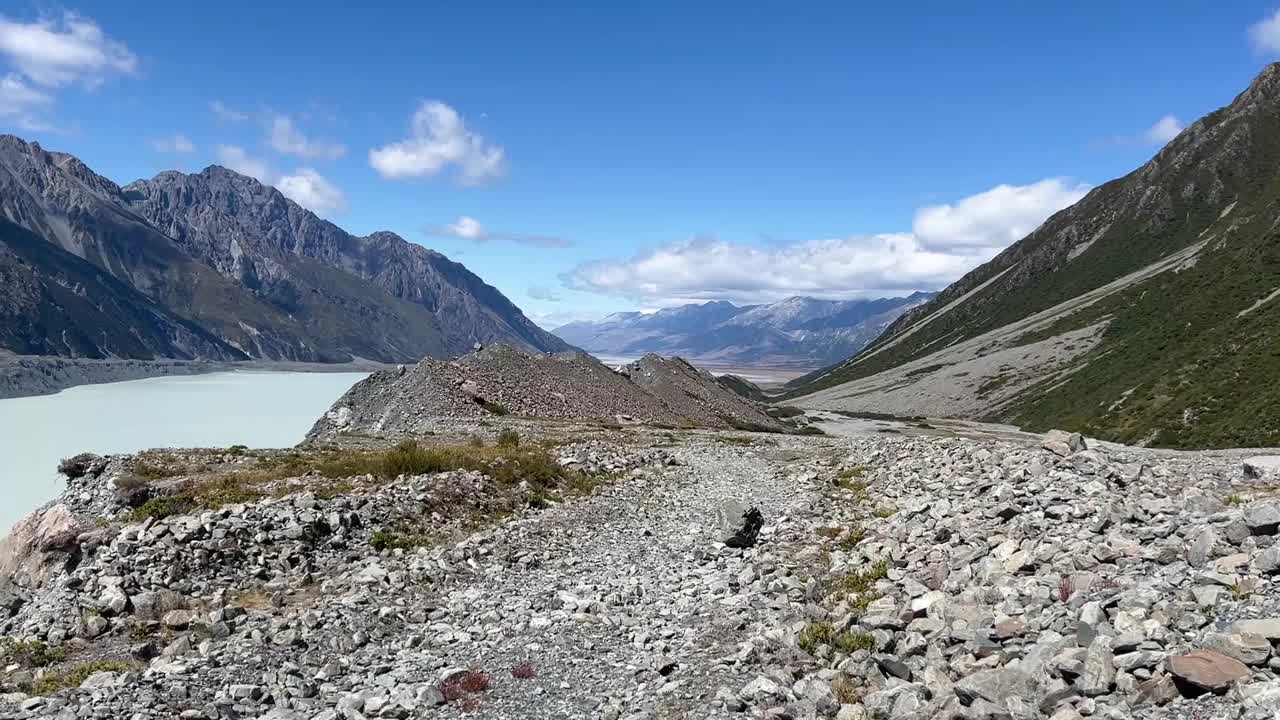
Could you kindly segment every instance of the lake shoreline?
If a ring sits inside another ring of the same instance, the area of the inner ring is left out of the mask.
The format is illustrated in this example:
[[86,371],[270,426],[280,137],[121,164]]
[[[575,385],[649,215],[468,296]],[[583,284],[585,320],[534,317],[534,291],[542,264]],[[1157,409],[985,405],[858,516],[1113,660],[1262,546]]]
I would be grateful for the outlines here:
[[229,370],[143,378],[117,382],[79,385],[57,393],[0,400],[0,456],[5,457],[0,486],[5,502],[0,504],[0,535],[26,513],[55,498],[64,484],[57,469],[61,460],[84,452],[105,456],[169,447],[292,447],[304,440],[309,429],[348,388],[368,376],[368,372],[282,372],[275,368],[235,367]]
[[224,362],[168,359],[154,360],[111,359],[104,360],[8,354],[0,352],[0,399],[8,399],[52,395],[73,387],[120,382],[167,376],[187,376],[239,370],[327,373],[372,372],[396,366],[373,361],[359,360],[347,363],[322,363],[254,360],[239,362]]

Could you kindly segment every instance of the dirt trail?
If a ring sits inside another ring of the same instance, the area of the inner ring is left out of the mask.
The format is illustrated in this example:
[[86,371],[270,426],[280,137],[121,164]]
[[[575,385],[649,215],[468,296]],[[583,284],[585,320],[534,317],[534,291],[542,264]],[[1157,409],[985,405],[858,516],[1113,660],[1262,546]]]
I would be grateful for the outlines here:
[[[760,564],[770,565],[760,550],[715,549],[717,508],[727,500],[760,507],[768,522],[762,534],[771,556],[786,551],[792,516],[805,512],[817,496],[812,483],[788,470],[784,461],[794,455],[773,445],[756,448],[701,446],[674,451],[684,465],[667,469],[664,477],[624,482],[592,498],[553,509],[470,539],[443,556],[455,568],[441,589],[440,604],[449,610],[435,632],[464,631],[472,637],[450,649],[450,664],[488,669],[495,685],[479,710],[480,717],[624,717],[645,708],[645,717],[708,717],[718,688],[737,691],[751,676],[724,662],[752,632],[777,626],[778,615],[791,613],[789,594],[803,594],[803,581],[780,579],[759,594]],[[534,681],[513,680],[503,669],[527,658],[539,675]]]

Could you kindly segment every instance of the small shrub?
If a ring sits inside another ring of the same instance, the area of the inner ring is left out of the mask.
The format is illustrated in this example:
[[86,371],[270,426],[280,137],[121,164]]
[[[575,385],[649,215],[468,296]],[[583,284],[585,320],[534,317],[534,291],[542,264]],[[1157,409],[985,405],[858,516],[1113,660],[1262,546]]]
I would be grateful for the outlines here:
[[1235,506],[1243,504],[1245,500],[1240,494],[1231,494],[1222,499],[1224,503],[1231,506]]
[[822,645],[827,645],[846,654],[852,654],[860,650],[874,650],[876,646],[875,638],[870,634],[861,632],[837,631],[831,623],[825,622],[811,622],[801,632],[798,639],[798,645],[807,652],[812,654]]
[[838,484],[863,477],[867,471],[866,467],[860,465],[844,468],[838,471],[836,478]]
[[69,479],[77,479],[87,475],[93,462],[97,457],[91,453],[81,453],[72,457],[63,459],[58,466],[57,471],[65,476]]
[[866,468],[858,466],[856,467],[843,469],[837,473],[835,480],[836,486],[852,493],[856,502],[866,502],[869,498],[866,482],[862,478],[866,472]]
[[496,402],[483,399],[479,399],[478,401],[482,408],[489,412],[491,414],[497,416],[504,416],[509,414],[507,408],[501,404]]
[[835,679],[831,685],[833,693],[837,701],[842,705],[848,705],[860,703],[862,699],[862,694],[858,686],[855,682],[844,676],[840,676]]
[[131,475],[119,475],[114,480],[115,487],[125,490],[133,490],[149,486],[150,481],[143,478]]
[[370,545],[378,552],[397,549],[409,550],[430,545],[429,537],[419,533],[400,530],[378,530],[373,533],[370,539]]
[[851,611],[855,614],[860,616],[866,612],[870,604],[881,597],[880,592],[873,590],[868,590],[852,594],[847,598]]
[[259,488],[252,477],[237,475],[223,475],[211,480],[189,486],[200,507],[207,509],[217,509],[227,505],[254,503],[266,496]]
[[239,457],[247,454],[249,448],[245,445],[241,444],[231,445],[227,450],[227,454],[233,456]]
[[474,670],[468,670],[453,675],[441,682],[438,688],[446,702],[457,702],[465,700],[468,696],[484,692],[489,689],[490,683],[489,677],[486,673]]
[[66,649],[59,647],[52,647],[39,640],[21,640],[13,638],[2,638],[0,642],[0,658],[7,663],[15,663],[27,668],[33,668],[44,667],[63,660],[66,655]]
[[850,529],[846,535],[839,541],[838,546],[841,550],[848,552],[856,548],[859,543],[865,538],[865,531],[860,527],[856,527]]
[[836,633],[833,625],[828,622],[811,622],[802,629],[797,641],[800,648],[813,655],[822,644],[830,645]]
[[885,519],[894,515],[897,511],[895,508],[887,506],[883,506],[878,508],[874,511],[874,515],[878,518]]
[[864,570],[848,574],[836,582],[835,591],[844,595],[854,612],[858,614],[865,612],[870,603],[879,598],[880,594],[875,588],[876,582],[887,577],[888,565],[887,561],[881,559]]
[[164,456],[140,456],[132,462],[131,470],[132,474],[143,479],[152,480],[167,478],[177,475],[178,471],[163,464],[166,460],[172,462],[172,458],[168,458]]
[[516,679],[532,679],[537,676],[535,669],[529,661],[525,660],[514,665],[511,670],[512,677]]
[[1240,601],[1247,599],[1253,592],[1253,582],[1237,580],[1230,589],[1235,600]]
[[117,661],[95,661],[80,664],[68,670],[47,672],[32,685],[32,694],[36,696],[47,696],[64,689],[79,687],[90,676],[98,672],[126,672],[136,669],[135,664]]
[[873,651],[878,647],[875,639],[870,633],[845,631],[837,634],[833,639],[833,646],[848,655],[862,650]]
[[1069,576],[1064,576],[1059,580],[1058,591],[1058,599],[1063,603],[1068,603],[1074,592],[1074,584],[1072,580]]
[[179,493],[175,494],[153,497],[147,500],[144,504],[130,512],[129,519],[133,522],[141,522],[149,518],[160,520],[171,516],[187,514],[196,509],[197,505],[194,498],[189,493]]
[[506,448],[513,449],[519,447],[521,439],[520,434],[516,431],[512,429],[504,429],[498,435],[496,442],[497,446],[501,448]]

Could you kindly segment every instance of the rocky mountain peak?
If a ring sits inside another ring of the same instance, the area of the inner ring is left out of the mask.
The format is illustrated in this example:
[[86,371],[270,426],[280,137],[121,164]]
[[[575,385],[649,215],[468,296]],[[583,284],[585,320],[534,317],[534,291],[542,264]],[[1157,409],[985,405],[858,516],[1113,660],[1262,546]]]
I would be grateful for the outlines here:
[[[42,282],[72,286],[94,272],[105,272],[123,285],[110,287],[117,302],[139,312],[151,301],[171,310],[231,346],[219,349],[219,357],[238,352],[254,358],[343,362],[354,356],[390,362],[413,362],[425,356],[450,357],[469,350],[474,343],[508,342],[538,351],[560,351],[570,346],[534,325],[509,300],[463,266],[387,231],[361,239],[322,219],[260,181],[215,164],[194,175],[171,171],[131,183],[123,190],[68,153],[51,153],[13,136],[0,136],[0,216],[93,267],[61,268],[55,281],[52,265],[72,262],[37,246],[26,235],[6,234],[0,244],[24,242],[22,255],[51,274],[27,279],[38,289]],[[169,347],[157,340],[144,351],[122,335],[105,346],[93,339],[94,329],[85,327],[84,336],[69,344],[22,341],[22,350],[53,347],[93,357],[204,357],[214,342],[194,329],[158,329],[156,334],[170,338]],[[62,300],[58,310],[82,319],[100,318],[98,307],[71,308]],[[174,338],[194,333],[201,339],[182,348],[171,345]],[[45,332],[22,321],[21,337]],[[12,317],[31,318],[31,310],[13,310]]]
[[1263,68],[1250,84],[1246,90],[1240,94],[1232,104],[1233,106],[1258,104],[1263,103],[1280,104],[1280,63],[1270,63]]

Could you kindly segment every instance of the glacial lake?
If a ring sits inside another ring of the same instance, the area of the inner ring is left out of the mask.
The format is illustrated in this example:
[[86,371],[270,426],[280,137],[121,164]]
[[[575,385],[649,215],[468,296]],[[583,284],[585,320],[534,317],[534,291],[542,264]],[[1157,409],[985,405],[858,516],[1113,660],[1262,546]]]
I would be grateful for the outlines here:
[[131,452],[155,447],[224,447],[239,444],[255,447],[289,447],[301,441],[314,422],[353,384],[366,377],[368,373],[327,373],[237,371],[191,376],[164,377],[70,388],[54,395],[0,400],[0,535],[6,534],[14,522],[60,493],[64,485],[55,468],[61,459],[85,451],[103,454]]

